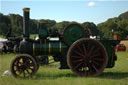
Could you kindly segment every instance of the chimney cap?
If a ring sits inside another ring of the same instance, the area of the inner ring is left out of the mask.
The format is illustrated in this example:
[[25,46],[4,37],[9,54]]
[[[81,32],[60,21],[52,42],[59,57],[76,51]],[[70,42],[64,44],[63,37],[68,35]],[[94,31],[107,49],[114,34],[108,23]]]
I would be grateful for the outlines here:
[[23,11],[29,12],[30,8],[23,8]]

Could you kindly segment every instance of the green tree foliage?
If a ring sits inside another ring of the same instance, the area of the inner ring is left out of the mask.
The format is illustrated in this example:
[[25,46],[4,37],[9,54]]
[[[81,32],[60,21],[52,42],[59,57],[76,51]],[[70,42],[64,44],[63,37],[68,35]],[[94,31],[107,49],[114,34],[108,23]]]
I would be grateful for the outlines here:
[[[121,35],[123,39],[128,39],[128,12],[127,12],[120,14],[119,17],[116,17],[108,19],[106,22],[103,22],[97,25],[97,26],[92,22],[86,22],[82,23],[82,25],[84,28],[84,30],[88,30],[89,28],[91,30],[93,35],[95,36],[99,36],[99,35],[104,38],[107,38],[112,39],[112,30],[113,28],[114,32]],[[5,36],[9,29],[10,27],[12,30],[12,34],[16,36],[22,35],[23,33],[22,34],[23,26],[23,17],[17,14],[2,15],[4,14],[0,13],[0,14],[0,35],[4,35]],[[51,30],[56,31],[56,30],[60,33],[62,34],[65,28],[69,23],[70,25],[70,22],[68,21],[56,22],[55,20],[43,19],[40,20],[30,19],[30,25],[29,23],[30,29],[30,34],[37,34],[40,27],[39,23],[41,24],[45,24],[49,32],[49,30]]]
[[[10,28],[12,29],[12,36],[21,36],[23,33],[23,17],[17,14],[10,14],[7,16],[6,16],[1,13],[0,14],[0,35],[4,35],[5,36]],[[29,24],[30,28],[30,33],[33,34],[37,33],[38,29],[37,28],[37,20],[30,19],[30,26]]]
[[15,36],[13,35],[18,36],[22,34],[23,23],[23,19],[22,16],[14,14],[9,14],[9,18],[11,22],[12,35]]
[[61,33],[62,34],[67,25],[69,25],[70,22],[68,21],[64,21],[57,23],[54,27],[54,29],[58,29],[59,33]]
[[37,34],[38,33],[39,23],[37,20],[33,19],[31,19],[29,24],[31,24],[29,26],[30,30],[29,28],[30,34]]
[[6,16],[1,13],[0,14],[0,34],[5,36],[7,31],[10,26],[11,22],[10,24],[10,18],[9,20],[8,16]]
[[100,24],[98,24],[98,29],[99,29],[101,33],[100,34],[101,37],[106,38],[112,38],[112,29],[115,30],[117,30],[117,23],[116,25],[115,20],[111,19],[109,19],[105,22]]
[[100,31],[100,35],[104,38],[110,38],[111,40],[112,36],[112,29],[113,29],[115,34],[120,34],[122,38],[123,39],[127,39],[128,37],[128,12],[126,12],[120,15],[118,16],[120,17],[117,17],[109,19],[105,22],[98,24],[97,27]]
[[9,20],[8,16],[4,15],[1,13],[0,14],[0,23],[5,23],[7,25],[11,24],[10,23],[10,18]]
[[92,22],[86,22],[82,23],[82,25],[86,31],[87,30],[90,29],[91,31],[93,36],[95,36],[99,35],[99,30],[98,30],[96,25]]
[[127,12],[120,14],[118,18],[121,20],[128,20],[128,10]]
[[46,25],[48,30],[53,28],[56,23],[56,21],[54,20],[45,19],[47,20],[43,19],[42,19],[38,22],[41,24],[45,24]]
[[118,29],[121,34],[122,38],[124,39],[128,38],[128,20],[125,19],[121,20],[118,24]]
[[8,29],[8,26],[4,23],[0,23],[0,35],[1,35],[5,36]]

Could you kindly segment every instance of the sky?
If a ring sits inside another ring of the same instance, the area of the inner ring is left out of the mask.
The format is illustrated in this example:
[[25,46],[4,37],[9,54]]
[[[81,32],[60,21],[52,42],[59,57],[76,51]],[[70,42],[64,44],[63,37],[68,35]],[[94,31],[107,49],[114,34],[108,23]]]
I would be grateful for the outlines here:
[[118,17],[120,14],[125,12],[128,11],[128,0],[0,0],[0,12],[6,15],[13,13],[15,14],[19,14],[23,16],[23,11],[22,9],[26,7],[30,8],[30,18],[33,19],[47,19],[56,20],[57,22],[66,21],[75,21],[80,23],[87,22],[92,22],[96,24],[98,24],[106,21],[107,19],[115,17]]

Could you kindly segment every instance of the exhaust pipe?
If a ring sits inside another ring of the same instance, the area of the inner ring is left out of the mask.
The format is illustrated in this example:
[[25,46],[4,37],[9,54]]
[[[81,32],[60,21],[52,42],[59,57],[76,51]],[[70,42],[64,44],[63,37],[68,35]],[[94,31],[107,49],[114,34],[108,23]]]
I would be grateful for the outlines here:
[[23,34],[25,38],[29,38],[29,14],[30,8],[23,8]]

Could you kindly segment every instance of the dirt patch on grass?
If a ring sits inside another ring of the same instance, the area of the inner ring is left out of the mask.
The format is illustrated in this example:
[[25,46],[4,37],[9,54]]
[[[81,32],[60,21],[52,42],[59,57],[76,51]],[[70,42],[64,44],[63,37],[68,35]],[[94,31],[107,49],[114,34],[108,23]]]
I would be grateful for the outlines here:
[[124,44],[126,46],[126,50],[128,50],[128,40],[123,40],[120,42],[120,44]]

